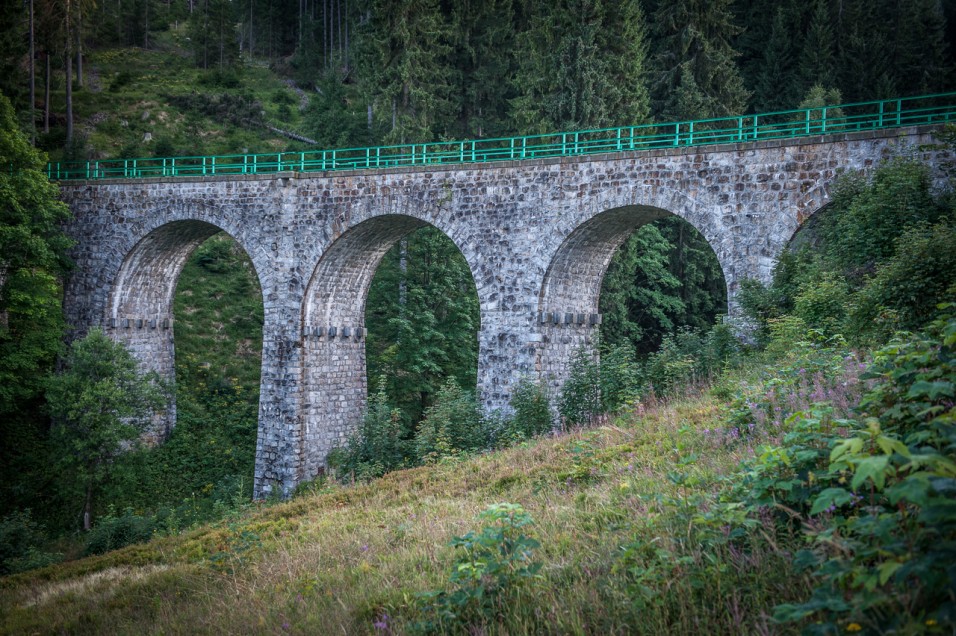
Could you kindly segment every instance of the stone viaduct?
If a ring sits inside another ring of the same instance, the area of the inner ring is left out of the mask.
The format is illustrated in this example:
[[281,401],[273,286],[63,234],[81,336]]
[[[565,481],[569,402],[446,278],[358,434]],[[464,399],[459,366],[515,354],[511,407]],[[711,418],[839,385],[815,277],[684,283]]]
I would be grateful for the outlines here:
[[[940,181],[953,166],[952,152],[934,145],[931,128],[904,129],[690,148],[452,166],[416,166],[392,170],[62,182],[62,194],[75,216],[68,230],[77,242],[73,255],[76,266],[66,286],[65,309],[76,336],[97,325],[128,345],[144,364],[173,379],[174,358],[172,300],[179,274],[191,251],[212,234],[225,230],[245,249],[256,269],[263,293],[264,327],[255,486],[256,497],[285,493],[320,472],[329,449],[344,442],[361,414],[366,400],[364,304],[379,259],[404,235],[427,224],[438,228],[458,246],[472,271],[480,303],[478,392],[485,409],[507,408],[511,388],[522,375],[541,377],[559,387],[574,347],[587,343],[599,322],[598,299],[604,271],[615,249],[638,227],[666,215],[677,215],[695,226],[711,245],[724,271],[731,315],[738,312],[734,297],[743,278],[769,279],[775,260],[805,219],[828,203],[828,188],[840,170],[866,170],[897,151],[916,152],[935,165]],[[175,423],[175,403],[161,416],[167,429]]]

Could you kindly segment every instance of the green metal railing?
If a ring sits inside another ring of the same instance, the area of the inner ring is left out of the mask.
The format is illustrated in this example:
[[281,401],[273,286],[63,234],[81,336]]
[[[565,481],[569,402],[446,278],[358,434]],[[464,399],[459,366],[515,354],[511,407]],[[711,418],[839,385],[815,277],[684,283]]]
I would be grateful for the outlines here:
[[408,166],[479,163],[582,155],[795,138],[815,135],[956,122],[956,95],[950,93],[702,120],[504,138],[281,153],[158,158],[119,159],[82,162],[58,162],[48,164],[47,173],[53,180],[79,180],[158,177],[189,177],[211,175],[267,174],[286,171],[309,172],[380,169]]

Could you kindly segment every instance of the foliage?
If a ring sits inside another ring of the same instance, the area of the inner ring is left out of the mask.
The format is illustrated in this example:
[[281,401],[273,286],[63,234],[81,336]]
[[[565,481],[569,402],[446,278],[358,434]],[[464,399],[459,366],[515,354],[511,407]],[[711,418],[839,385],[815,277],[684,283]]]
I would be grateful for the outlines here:
[[448,378],[454,378],[460,387],[473,391],[477,374],[477,332],[479,321],[477,292],[468,264],[454,243],[435,228],[427,227],[411,233],[385,254],[371,283],[366,302],[366,321],[369,331],[366,344],[368,377],[387,377],[386,390],[392,403],[399,409],[410,427],[420,420],[426,408],[431,404],[441,384]]
[[526,376],[521,378],[513,388],[510,403],[514,413],[506,422],[504,428],[498,435],[497,444],[502,446],[534,437],[552,431],[553,425],[551,407],[546,384]]
[[86,546],[84,551],[84,555],[91,555],[100,554],[136,543],[150,541],[156,529],[155,520],[134,513],[132,509],[128,508],[120,515],[116,515],[115,510],[111,509],[99,519],[87,536]]
[[847,323],[850,331],[863,337],[872,332],[870,338],[887,337],[895,330],[917,330],[934,316],[936,305],[956,298],[956,224],[938,224],[931,227],[917,226],[903,232],[896,242],[894,255],[878,266],[876,273],[856,296]]
[[472,393],[461,389],[454,379],[448,379],[437,392],[434,403],[425,410],[424,417],[418,424],[414,439],[415,455],[418,461],[424,463],[486,448],[489,442],[489,435],[484,426],[478,406]]
[[385,387],[385,379],[380,377],[377,392],[371,397],[359,428],[351,437],[344,448],[334,449],[328,456],[328,466],[343,478],[367,480],[378,477],[409,464],[410,451],[407,433],[403,424],[400,411],[389,403]]
[[42,526],[33,519],[30,510],[15,510],[0,518],[0,576],[16,573],[56,563],[62,559],[62,555],[45,552],[39,548],[46,542],[46,535]]
[[647,46],[646,29],[640,4],[634,0],[603,3],[597,0],[564,0],[559,2],[534,3],[527,28],[516,34],[518,54],[513,86],[516,96],[511,99],[511,115],[515,130],[522,134],[548,133],[559,130],[608,127],[618,122],[637,125],[649,121],[649,101],[645,82]]
[[74,342],[67,353],[63,372],[50,378],[46,394],[48,407],[55,422],[54,435],[62,455],[62,466],[65,473],[70,474],[85,492],[83,505],[84,529],[89,529],[93,495],[110,477],[115,459],[128,447],[135,444],[151,422],[151,418],[167,401],[156,372],[144,373],[139,370],[138,363],[125,346],[110,339],[100,330],[94,328],[85,337]]
[[938,303],[949,300],[954,290],[950,289],[956,268],[952,255],[956,218],[949,192],[933,192],[928,166],[901,155],[876,168],[870,180],[857,173],[843,175],[835,185],[832,202],[807,230],[811,237],[798,237],[796,248],[783,254],[775,267],[770,287],[750,280],[742,284],[741,306],[758,327],[758,337],[764,345],[773,340],[772,331],[777,330],[779,347],[787,344],[781,330],[791,325],[798,332],[806,326],[828,334],[845,333],[857,343],[879,343],[897,329],[919,329],[932,316]]
[[[795,566],[813,567],[817,585],[807,602],[778,606],[776,616],[781,621],[798,621],[813,616],[822,629],[850,629],[851,624],[874,630],[890,628],[907,631],[936,626],[942,630],[956,625],[950,591],[954,583],[950,565],[956,555],[956,520],[951,493],[956,479],[956,458],[953,453],[956,340],[956,319],[946,315],[931,324],[926,334],[895,341],[878,351],[868,375],[876,383],[861,401],[857,419],[832,421],[837,426],[827,426],[819,408],[795,417],[803,429],[809,424],[816,433],[813,448],[792,455],[807,467],[809,479],[800,479],[801,489],[789,488],[788,505],[806,519],[811,547],[795,555]],[[775,488],[794,481],[777,471]],[[796,467],[779,465],[786,474]]]
[[736,61],[738,54],[729,43],[740,31],[730,10],[731,2],[724,0],[716,2],[705,2],[701,0],[679,0],[660,3],[653,15],[655,42],[653,65],[654,80],[651,85],[657,112],[666,120],[701,119],[736,115],[744,112],[749,95],[745,88]]
[[509,606],[519,601],[518,596],[538,575],[541,565],[532,560],[533,551],[540,546],[537,540],[525,532],[535,522],[520,504],[500,503],[488,507],[478,515],[485,524],[479,531],[452,539],[451,546],[460,549],[449,578],[451,589],[421,593],[418,598],[418,609],[425,617],[413,626],[413,631],[420,633],[469,633],[495,623],[500,614],[510,611]]
[[17,447],[18,428],[32,428],[30,412],[35,412],[43,381],[59,350],[64,325],[60,307],[61,288],[58,279],[67,265],[66,251],[71,243],[60,228],[70,215],[66,207],[60,200],[57,188],[44,176],[45,157],[30,146],[27,139],[18,129],[10,103],[4,96],[0,96],[0,188],[0,415],[4,466],[10,461],[8,453]]
[[561,391],[558,407],[562,428],[566,429],[588,425],[602,412],[600,389],[600,366],[593,353],[588,347],[577,347],[572,356],[567,376]]

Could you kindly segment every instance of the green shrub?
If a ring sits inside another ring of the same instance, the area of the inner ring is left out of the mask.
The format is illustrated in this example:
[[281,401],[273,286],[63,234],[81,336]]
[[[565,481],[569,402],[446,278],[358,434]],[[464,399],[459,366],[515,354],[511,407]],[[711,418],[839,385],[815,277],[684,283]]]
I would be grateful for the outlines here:
[[415,455],[420,462],[428,462],[486,448],[489,443],[489,436],[481,416],[473,394],[461,389],[453,378],[449,378],[437,393],[433,405],[426,409],[423,420],[419,423],[414,439]]
[[601,403],[601,407],[604,412],[613,412],[634,401],[640,393],[640,367],[637,361],[635,349],[629,345],[619,345],[602,350],[599,363],[599,384]]
[[528,377],[522,377],[514,388],[510,402],[513,412],[512,417],[505,423],[504,428],[497,441],[499,445],[506,445],[550,432],[553,427],[551,408],[546,386],[540,381],[536,381]]
[[935,223],[945,215],[946,211],[932,196],[932,181],[928,166],[911,158],[897,157],[880,166],[868,183],[857,175],[847,175],[836,183],[833,199],[822,220],[821,227],[827,259],[841,267],[850,278],[857,282],[873,272],[877,263],[892,256],[896,250],[896,238],[912,227]]
[[[865,377],[875,382],[863,392],[854,416],[845,405],[855,361],[837,348],[807,346],[793,361],[801,366],[792,380],[789,363],[770,392],[765,385],[743,400],[760,400],[763,393],[770,395],[770,413],[779,429],[775,442],[758,450],[754,459],[745,463],[733,499],[742,501],[756,516],[775,518],[778,528],[804,528],[809,544],[792,556],[795,569],[812,571],[814,590],[806,601],[779,605],[774,612],[777,621],[805,623],[812,634],[865,630],[872,633],[950,633],[956,626],[956,608],[952,594],[956,580],[952,567],[956,559],[956,439],[956,318],[945,317],[933,322],[926,334],[899,339],[878,351]],[[762,410],[754,402],[742,406],[736,413],[755,423]],[[779,423],[784,409],[810,400],[808,404]],[[827,376],[839,380],[841,366],[845,368],[842,382],[826,382]],[[812,385],[805,383],[807,377],[820,378]]]
[[593,353],[587,347],[580,347],[573,353],[567,379],[562,388],[558,408],[562,426],[566,429],[590,424],[594,418],[602,412],[600,389],[601,382],[599,365]]
[[805,282],[794,299],[794,308],[793,315],[801,319],[809,327],[831,334],[838,332],[840,324],[846,314],[846,306],[849,296],[849,290],[846,281],[839,275],[833,272],[826,272],[817,280]]
[[0,575],[6,575],[33,569],[58,562],[62,559],[62,555],[44,552],[38,548],[45,542],[46,537],[42,526],[33,520],[30,510],[15,510],[0,518]]
[[850,331],[862,339],[873,339],[889,335],[896,330],[917,330],[932,318],[938,304],[956,299],[956,226],[940,224],[932,227],[915,227],[898,237],[895,255],[880,266],[876,274],[857,295],[847,323]]
[[134,513],[132,509],[127,508],[122,515],[116,516],[112,510],[98,521],[87,536],[87,543],[84,551],[84,555],[91,555],[100,554],[136,543],[148,542],[152,537],[157,528],[155,519]]
[[403,438],[405,433],[400,411],[389,404],[385,388],[385,378],[380,378],[378,391],[371,398],[359,429],[350,439],[346,447],[334,449],[329,455],[328,464],[340,478],[366,480],[379,477],[390,471],[400,468],[408,464],[409,443]]
[[460,550],[448,578],[452,589],[428,592],[419,595],[417,606],[424,618],[411,626],[416,633],[482,633],[513,605],[517,594],[537,577],[541,566],[532,560],[532,552],[541,545],[525,530],[535,522],[520,504],[501,503],[490,506],[478,515],[485,524],[480,530],[453,539],[450,545]]

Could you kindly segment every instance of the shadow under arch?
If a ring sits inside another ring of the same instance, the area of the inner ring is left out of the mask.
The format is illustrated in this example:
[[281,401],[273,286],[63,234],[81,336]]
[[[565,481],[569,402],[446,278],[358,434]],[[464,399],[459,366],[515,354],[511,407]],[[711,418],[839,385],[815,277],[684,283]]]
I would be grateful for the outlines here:
[[706,241],[719,265],[724,281],[725,299],[729,296],[729,278],[724,264],[702,230],[690,219],[656,206],[633,204],[607,209],[589,218],[570,231],[556,251],[549,264],[538,297],[538,320],[542,338],[535,366],[549,385],[553,395],[557,395],[564,383],[575,351],[582,348],[589,350],[594,346],[598,329],[603,320],[599,308],[603,280],[613,256],[631,235],[645,225],[662,219],[675,218],[691,226]]
[[[366,341],[365,308],[371,283],[384,256],[402,238],[421,228],[432,227],[450,240],[464,257],[461,246],[441,228],[421,219],[401,214],[383,214],[364,220],[339,235],[322,255],[306,289],[302,312],[302,447],[302,479],[309,479],[323,470],[329,450],[338,446],[344,446],[363,414],[367,398]],[[474,271],[469,263],[469,271],[474,284]]]
[[[175,357],[173,301],[180,276],[190,255],[204,242],[214,235],[223,232],[235,240],[234,236],[219,226],[201,220],[175,220],[155,227],[137,242],[125,255],[110,290],[104,323],[111,337],[127,346],[144,368],[155,371],[173,387],[175,382]],[[147,435],[155,441],[166,438],[176,422],[175,392],[172,392],[167,409],[154,417],[152,429]],[[246,248],[236,241],[248,257],[261,288],[261,276]]]

